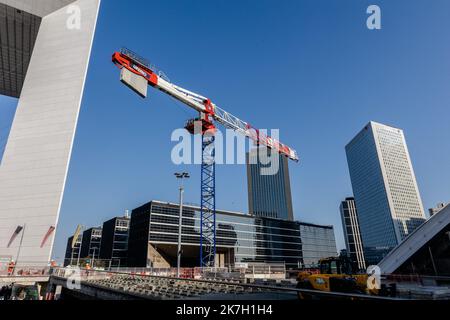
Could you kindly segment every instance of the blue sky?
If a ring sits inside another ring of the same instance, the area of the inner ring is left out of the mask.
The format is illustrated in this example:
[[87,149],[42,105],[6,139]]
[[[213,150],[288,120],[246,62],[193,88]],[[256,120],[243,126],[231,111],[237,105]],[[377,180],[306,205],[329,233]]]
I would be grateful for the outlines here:
[[[193,175],[186,185],[186,201],[199,203],[199,166],[177,167],[170,162],[171,132],[196,114],[151,88],[148,100],[142,100],[118,82],[119,72],[110,62],[111,54],[124,45],[144,55],[165,72],[173,82],[209,97],[221,107],[260,128],[280,128],[282,141],[296,149],[302,159],[301,164],[291,163],[290,167],[295,216],[302,221],[334,225],[339,249],[344,247],[338,206],[341,200],[352,193],[344,147],[365,124],[372,120],[404,129],[425,208],[450,199],[450,150],[448,146],[450,127],[447,120],[450,116],[450,41],[450,1],[436,0],[431,7],[427,1],[323,1],[137,1],[103,0],[70,168],[57,236],[55,258],[62,258],[67,238],[79,223],[92,226],[152,199],[177,201],[177,182],[173,176],[174,171],[187,170]],[[217,173],[217,200],[219,209],[248,211],[245,166],[218,166]],[[4,145],[17,100],[0,97],[0,151]],[[382,31],[369,31],[366,27],[366,7],[377,3],[382,9]]]

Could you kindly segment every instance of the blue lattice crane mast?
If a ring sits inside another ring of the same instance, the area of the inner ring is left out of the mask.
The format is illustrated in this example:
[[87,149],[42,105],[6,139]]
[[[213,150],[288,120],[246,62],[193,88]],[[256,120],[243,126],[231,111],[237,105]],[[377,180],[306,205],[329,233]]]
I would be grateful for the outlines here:
[[220,123],[225,127],[237,131],[255,142],[255,144],[265,146],[276,151],[294,161],[299,161],[296,151],[254,128],[247,123],[220,108],[205,97],[180,87],[172,83],[145,59],[127,49],[123,49],[119,52],[114,52],[112,59],[113,63],[121,69],[121,81],[145,99],[147,95],[147,89],[149,85],[169,95],[200,113],[199,117],[188,121],[185,128],[192,134],[202,134],[201,194],[201,215],[200,266],[205,267],[214,267],[216,250],[216,212],[215,171],[215,150],[214,146],[216,129],[215,122]]

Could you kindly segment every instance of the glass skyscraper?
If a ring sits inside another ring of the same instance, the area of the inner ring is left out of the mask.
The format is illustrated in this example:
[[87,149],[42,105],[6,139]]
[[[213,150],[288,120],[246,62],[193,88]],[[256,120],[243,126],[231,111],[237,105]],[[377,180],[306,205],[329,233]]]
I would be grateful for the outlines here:
[[66,251],[65,255],[64,266],[72,265],[77,263],[78,257],[80,255],[80,251],[82,243],[82,234],[79,234],[76,241],[75,242],[73,241],[74,237],[74,236],[69,237],[67,243]]
[[129,234],[130,222],[130,218],[126,217],[117,217],[103,223],[102,233],[102,237],[100,249],[100,260],[111,260],[111,266],[116,267],[125,266],[127,265],[128,247]]
[[83,232],[82,244],[81,251],[81,258],[89,258],[98,259],[100,254],[100,250],[102,234],[102,228],[91,228]]
[[404,135],[402,130],[374,122],[370,122],[346,147],[346,152],[353,190],[357,208],[363,244],[367,263],[372,264],[378,263],[391,249],[395,247],[413,231],[425,221],[425,215],[415,176]]
[[[294,221],[293,212],[289,173],[288,160],[285,156],[278,155],[278,166],[273,166],[269,169],[270,165],[266,165],[261,163],[258,158],[258,152],[268,152],[266,148],[252,149],[247,155],[247,170],[248,190],[249,212],[255,216],[280,219]],[[262,174],[264,169],[268,174]]]
[[367,268],[365,263],[364,252],[362,243],[358,217],[354,198],[350,197],[345,199],[341,204],[340,209],[343,228],[345,241],[346,245],[347,253],[352,262],[357,266],[359,270],[364,270]]

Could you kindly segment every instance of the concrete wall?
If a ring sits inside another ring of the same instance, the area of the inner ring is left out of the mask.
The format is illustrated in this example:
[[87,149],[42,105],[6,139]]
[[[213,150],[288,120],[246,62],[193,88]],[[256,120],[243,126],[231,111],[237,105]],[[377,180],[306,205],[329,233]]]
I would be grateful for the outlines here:
[[0,0],[0,2],[23,11],[42,17],[43,17],[77,0]]
[[[50,260],[54,237],[54,232],[44,247],[40,248],[41,243],[49,228],[57,224],[83,91],[100,2],[100,0],[57,1],[53,3],[56,7],[71,2],[81,8],[81,30],[67,28],[68,13],[64,7],[43,17],[35,46],[0,169],[0,255],[11,255],[16,261],[19,249],[20,235],[8,249],[7,244],[17,226],[26,224],[18,264],[44,265]],[[1,2],[24,9],[29,5],[36,12],[46,12],[50,9],[48,0],[12,1],[0,0]],[[45,4],[41,9],[38,3]]]

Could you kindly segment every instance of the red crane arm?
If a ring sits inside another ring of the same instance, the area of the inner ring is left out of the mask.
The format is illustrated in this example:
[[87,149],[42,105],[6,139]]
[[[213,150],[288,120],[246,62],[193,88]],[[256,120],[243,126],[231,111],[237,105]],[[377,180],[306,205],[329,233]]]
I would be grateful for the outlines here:
[[258,145],[262,145],[275,150],[281,154],[293,160],[298,162],[299,158],[295,150],[287,146],[265,134],[260,130],[254,128],[249,124],[220,108],[205,97],[180,87],[165,79],[160,74],[147,60],[127,49],[122,49],[121,52],[115,52],[112,57],[112,61],[118,68],[127,70],[136,75],[145,78],[149,85],[164,92],[194,109],[207,118],[208,122],[211,118],[226,127],[239,132],[253,141]]

